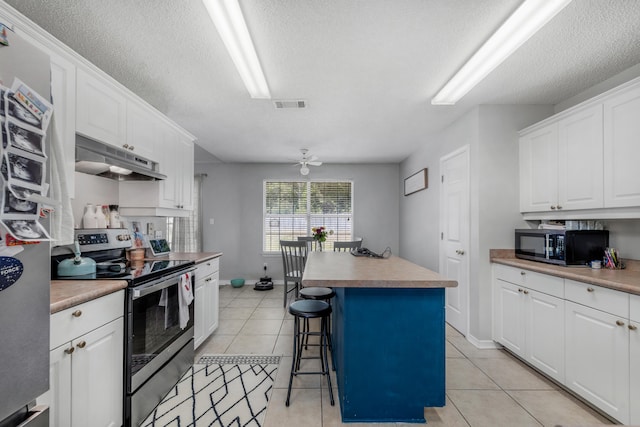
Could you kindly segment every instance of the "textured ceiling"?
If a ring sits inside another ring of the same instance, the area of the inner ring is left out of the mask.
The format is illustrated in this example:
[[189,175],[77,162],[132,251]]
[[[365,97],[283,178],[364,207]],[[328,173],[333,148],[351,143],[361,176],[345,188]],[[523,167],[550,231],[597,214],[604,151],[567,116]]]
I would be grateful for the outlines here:
[[430,106],[430,99],[522,1],[518,0],[241,0],[241,5],[274,99],[305,99],[309,107],[304,110],[276,110],[270,100],[251,100],[201,1],[151,0],[10,0],[6,1],[195,135],[203,148],[225,162],[283,162],[298,157],[300,148],[308,148],[323,161],[348,163],[397,162],[404,159],[435,133],[478,104],[556,104],[640,62],[640,0],[575,0],[454,107]]

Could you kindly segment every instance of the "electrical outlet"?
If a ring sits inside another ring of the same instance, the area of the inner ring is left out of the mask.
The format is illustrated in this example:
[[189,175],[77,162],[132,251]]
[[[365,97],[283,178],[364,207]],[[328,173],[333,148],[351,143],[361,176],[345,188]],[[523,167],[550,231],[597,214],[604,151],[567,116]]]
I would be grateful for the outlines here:
[[268,266],[266,262],[263,264],[263,268],[266,272]]
[[153,236],[154,234],[154,224],[152,223],[147,223],[147,233],[145,233],[149,236]]

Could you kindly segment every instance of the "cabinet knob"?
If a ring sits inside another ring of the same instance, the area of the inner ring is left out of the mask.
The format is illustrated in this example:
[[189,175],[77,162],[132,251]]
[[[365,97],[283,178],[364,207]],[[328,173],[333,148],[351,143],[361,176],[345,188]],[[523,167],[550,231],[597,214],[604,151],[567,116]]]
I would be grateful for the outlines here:
[[557,205],[557,209],[559,210],[563,208],[562,207],[561,205]]
[[529,292],[528,290],[524,290],[524,294],[526,295],[530,293]]
[[129,145],[125,143],[125,145],[124,143],[122,147],[125,149],[128,149]]
[[76,318],[81,316],[82,315],[82,311],[81,310],[77,310],[72,313],[73,318],[74,317],[76,317]]
[[205,279],[205,282],[210,282],[212,280],[209,276],[209,278]]
[[522,271],[519,273],[523,276],[526,275],[526,272]]
[[523,289],[519,288],[518,287],[518,292],[522,293],[523,291]]
[[67,354],[72,354],[74,351],[75,350],[74,347],[71,347],[66,349],[63,351]]
[[590,287],[588,287],[587,290],[587,292],[594,292],[594,288]]
[[638,329],[637,326],[630,324],[628,325],[628,329],[634,331]]
[[616,323],[616,325],[620,326],[624,326],[626,324],[623,321],[619,320],[617,320]]
[[129,150],[133,151],[134,150],[134,146],[129,146]]
[[551,210],[555,210],[556,208],[557,207],[553,205],[549,208],[551,208]]
[[77,345],[77,347],[81,349],[85,347],[86,345],[86,341],[82,340],[84,341],[79,342]]

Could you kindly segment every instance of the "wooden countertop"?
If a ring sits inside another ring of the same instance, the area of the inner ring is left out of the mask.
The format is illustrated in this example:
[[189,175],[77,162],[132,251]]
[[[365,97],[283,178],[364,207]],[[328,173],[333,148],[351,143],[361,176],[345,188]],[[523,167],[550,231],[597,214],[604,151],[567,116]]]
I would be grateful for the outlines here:
[[146,259],[153,260],[182,260],[195,261],[196,264],[212,259],[217,258],[222,256],[224,254],[221,252],[173,252],[167,255],[150,258]]
[[491,262],[528,270],[559,277],[596,285],[634,294],[640,295],[640,261],[634,260],[622,260],[626,267],[624,270],[593,269],[586,267],[568,267],[560,266],[516,258],[513,250],[498,249],[490,251],[490,256]]
[[127,287],[127,282],[123,280],[51,280],[50,304],[51,302],[50,310],[51,314],[58,312],[83,303],[112,293]]
[[303,286],[357,287],[362,288],[430,288],[457,287],[457,282],[446,278],[432,271],[395,256],[385,259],[380,259],[365,257],[356,257],[347,252],[314,252],[309,253],[302,281]]
[[[83,303],[112,293],[127,287],[127,282],[123,280],[51,280],[50,305],[50,310],[51,314],[58,312]],[[172,253],[166,256],[151,258],[151,260],[182,260],[195,261],[196,264],[202,262],[222,256],[222,252],[196,252],[194,253]]]

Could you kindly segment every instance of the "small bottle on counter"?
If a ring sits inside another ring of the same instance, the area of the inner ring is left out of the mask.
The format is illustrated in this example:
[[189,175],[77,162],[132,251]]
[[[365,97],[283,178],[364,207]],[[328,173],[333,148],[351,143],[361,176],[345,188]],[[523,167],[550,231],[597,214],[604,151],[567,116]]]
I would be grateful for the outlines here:
[[96,216],[97,228],[106,228],[107,224],[105,215],[102,208],[102,205],[97,205],[96,208]]
[[109,214],[110,228],[121,228],[121,223],[118,210],[119,205],[109,205],[110,214],[109,212]]
[[85,229],[97,228],[96,207],[93,205],[88,203],[85,208],[85,210],[82,221],[83,225]]

